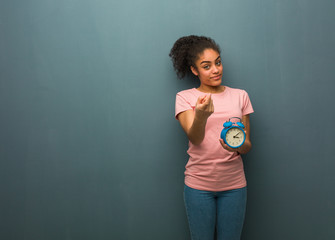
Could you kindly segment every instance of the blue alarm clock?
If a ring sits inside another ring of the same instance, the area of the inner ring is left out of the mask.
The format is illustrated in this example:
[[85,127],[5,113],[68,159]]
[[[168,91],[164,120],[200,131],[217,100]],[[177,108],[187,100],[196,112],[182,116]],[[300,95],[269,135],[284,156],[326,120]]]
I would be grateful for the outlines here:
[[[224,129],[221,132],[221,137],[228,146],[232,148],[237,148],[243,145],[245,141],[246,137],[246,135],[244,129],[245,127],[242,122],[241,123],[241,118],[235,117],[233,117],[223,124]],[[238,122],[231,122],[231,119],[239,119],[240,121]]]

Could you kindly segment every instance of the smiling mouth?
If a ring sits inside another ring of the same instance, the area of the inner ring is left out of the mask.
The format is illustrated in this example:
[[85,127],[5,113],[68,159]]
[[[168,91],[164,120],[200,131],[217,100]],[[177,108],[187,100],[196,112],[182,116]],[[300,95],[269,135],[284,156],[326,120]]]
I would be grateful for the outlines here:
[[216,79],[217,80],[221,78],[222,76],[223,75],[219,75],[212,77],[212,79]]

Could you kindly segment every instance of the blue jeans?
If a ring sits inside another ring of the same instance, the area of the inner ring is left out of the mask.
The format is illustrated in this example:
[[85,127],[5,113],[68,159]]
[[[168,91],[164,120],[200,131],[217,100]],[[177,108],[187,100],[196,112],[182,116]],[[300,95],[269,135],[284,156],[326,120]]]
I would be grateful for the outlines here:
[[215,232],[216,229],[217,240],[240,240],[244,220],[246,205],[247,191],[246,187],[237,189],[219,192],[214,192],[198,190],[189,187],[185,184],[184,191],[184,198],[187,215],[191,234],[192,240],[214,240]]

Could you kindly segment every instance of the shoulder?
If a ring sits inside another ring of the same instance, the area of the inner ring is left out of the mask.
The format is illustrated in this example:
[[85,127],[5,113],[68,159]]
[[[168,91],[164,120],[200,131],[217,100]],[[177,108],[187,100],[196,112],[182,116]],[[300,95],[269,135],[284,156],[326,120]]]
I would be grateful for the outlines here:
[[177,97],[179,97],[189,100],[196,99],[198,98],[198,94],[196,89],[195,88],[191,88],[191,89],[184,90],[177,93]]
[[195,88],[193,88],[184,90],[178,92],[177,95],[179,95],[183,96],[184,95],[195,94]]
[[244,95],[248,93],[243,89],[235,88],[234,88],[226,86],[225,87],[227,92],[231,92],[229,93],[239,95]]
[[187,110],[195,109],[194,108],[195,106],[197,101],[197,97],[196,94],[197,90],[193,88],[194,89],[189,89],[181,91],[176,94],[175,109],[175,116],[178,120],[178,114]]
[[226,94],[234,98],[245,99],[249,99],[249,96],[246,90],[237,88],[233,88],[229,87],[226,86],[226,90],[228,94]]

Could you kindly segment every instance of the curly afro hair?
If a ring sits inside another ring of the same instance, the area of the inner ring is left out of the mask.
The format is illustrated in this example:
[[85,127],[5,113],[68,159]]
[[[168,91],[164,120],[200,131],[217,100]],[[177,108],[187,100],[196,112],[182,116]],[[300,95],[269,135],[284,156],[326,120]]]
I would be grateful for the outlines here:
[[219,45],[212,39],[204,36],[189,35],[191,36],[185,36],[178,39],[174,44],[171,50],[169,55],[172,60],[174,68],[179,79],[185,78],[185,75],[192,74],[190,67],[192,66],[196,68],[195,63],[201,53],[206,49],[212,49],[216,51],[220,54],[221,52]]

